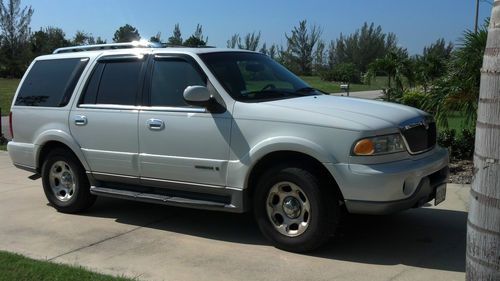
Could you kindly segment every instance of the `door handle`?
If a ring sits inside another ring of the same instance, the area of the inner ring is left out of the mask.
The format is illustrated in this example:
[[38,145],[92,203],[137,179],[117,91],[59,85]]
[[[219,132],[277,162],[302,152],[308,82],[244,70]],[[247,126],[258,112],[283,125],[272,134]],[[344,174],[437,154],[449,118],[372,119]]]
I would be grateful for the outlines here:
[[164,122],[162,120],[158,119],[150,119],[146,122],[150,130],[162,130],[164,127]]
[[83,126],[87,124],[87,117],[83,115],[76,115],[74,119],[74,122],[76,126]]

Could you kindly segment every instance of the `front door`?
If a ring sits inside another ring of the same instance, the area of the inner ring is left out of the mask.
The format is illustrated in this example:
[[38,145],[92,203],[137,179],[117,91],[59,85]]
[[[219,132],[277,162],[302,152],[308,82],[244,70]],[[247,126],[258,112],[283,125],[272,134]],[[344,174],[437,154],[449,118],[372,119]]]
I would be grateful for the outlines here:
[[231,121],[230,114],[226,111],[222,113],[211,113],[204,108],[191,106],[185,103],[183,96],[183,91],[187,86],[198,85],[207,86],[207,78],[193,59],[185,56],[165,56],[153,58],[148,80],[148,107],[143,107],[139,113],[139,157],[141,169],[141,179],[145,182],[176,182],[224,186],[226,182],[226,174],[229,151],[229,141]]

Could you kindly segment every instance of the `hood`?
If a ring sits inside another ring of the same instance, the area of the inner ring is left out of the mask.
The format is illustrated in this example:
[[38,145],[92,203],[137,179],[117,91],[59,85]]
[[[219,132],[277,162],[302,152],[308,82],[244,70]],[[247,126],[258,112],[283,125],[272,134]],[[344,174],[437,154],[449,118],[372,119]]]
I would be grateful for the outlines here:
[[285,122],[301,123],[312,125],[332,127],[349,130],[363,131],[370,130],[378,130],[392,128],[398,128],[402,122],[418,117],[428,115],[425,112],[411,107],[393,103],[356,98],[352,98],[339,96],[318,95],[256,103],[236,103],[233,117],[239,118]]

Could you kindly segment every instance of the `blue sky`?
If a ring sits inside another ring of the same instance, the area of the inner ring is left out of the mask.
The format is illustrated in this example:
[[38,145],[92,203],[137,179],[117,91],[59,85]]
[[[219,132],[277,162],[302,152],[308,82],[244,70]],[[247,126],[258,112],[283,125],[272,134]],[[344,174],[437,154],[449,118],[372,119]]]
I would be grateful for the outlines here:
[[[289,1],[279,0],[228,1],[218,0],[148,1],[114,0],[22,0],[22,5],[31,5],[35,11],[32,20],[32,28],[35,32],[41,27],[50,26],[61,27],[66,33],[67,37],[72,37],[77,30],[82,30],[104,38],[110,42],[116,29],[127,23],[136,27],[143,38],[149,38],[160,31],[164,40],[170,36],[175,23],[179,23],[185,39],[194,31],[197,23],[202,24],[204,32],[209,38],[209,45],[224,47],[232,34],[237,33],[241,35],[254,31],[262,31],[262,41],[269,43],[285,44],[285,32],[289,33],[293,26],[304,19],[323,28],[323,39],[327,42],[338,37],[340,33],[348,34],[356,30],[366,21],[381,25],[386,32],[393,32],[397,34],[400,45],[406,47],[413,54],[420,53],[424,46],[442,37],[449,41],[456,42],[465,29],[473,29],[475,0],[331,0]],[[480,22],[490,15],[491,4],[482,1],[480,5]]]

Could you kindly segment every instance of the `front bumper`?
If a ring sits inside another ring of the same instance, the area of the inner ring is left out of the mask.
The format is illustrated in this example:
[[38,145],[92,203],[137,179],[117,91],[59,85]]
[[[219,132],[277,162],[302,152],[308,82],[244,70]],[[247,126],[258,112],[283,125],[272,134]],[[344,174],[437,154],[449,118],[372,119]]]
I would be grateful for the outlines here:
[[446,185],[449,171],[447,166],[446,167],[426,177],[422,178],[415,192],[409,198],[393,201],[386,201],[382,202],[370,201],[346,200],[345,203],[347,208],[350,213],[365,214],[388,214],[412,208],[417,208],[434,199],[436,195],[436,190],[439,186]]
[[329,167],[330,171],[336,180],[343,195],[346,207],[350,213],[367,214],[387,214],[423,205],[435,198],[436,188],[446,184],[449,172],[448,167],[448,151],[442,148],[437,147],[431,151],[417,158],[403,160],[380,164],[334,164]]

